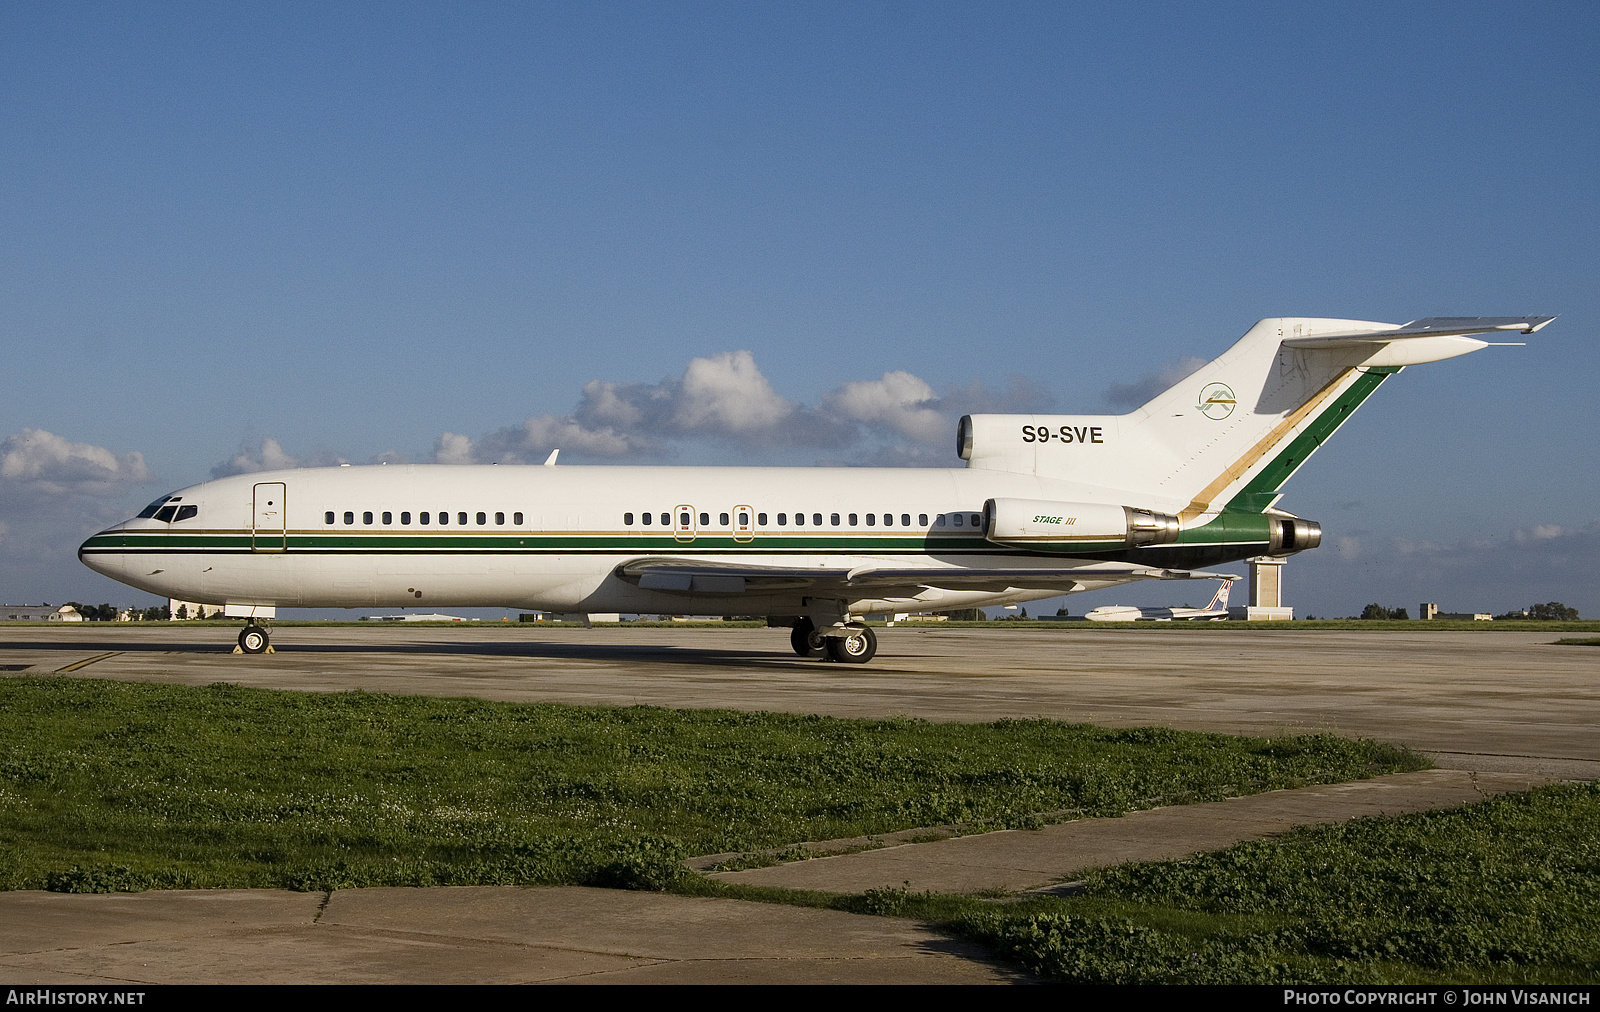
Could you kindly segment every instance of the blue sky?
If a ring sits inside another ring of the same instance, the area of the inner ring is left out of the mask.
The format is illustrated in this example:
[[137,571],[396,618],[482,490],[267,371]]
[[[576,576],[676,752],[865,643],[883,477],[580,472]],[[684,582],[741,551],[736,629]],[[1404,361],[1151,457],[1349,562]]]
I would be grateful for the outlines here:
[[[1562,314],[1528,345],[1408,370],[1387,384],[1290,486],[1283,506],[1324,523],[1327,545],[1290,563],[1289,598],[1305,613],[1350,614],[1368,602],[1498,610],[1554,599],[1600,615],[1595,323],[1600,306],[1600,9],[1590,4],[1235,5],[1220,13],[1200,6],[851,4],[17,5],[0,8],[0,599],[143,601],[75,563],[77,541],[168,488],[276,461],[527,459],[554,441],[573,462],[953,464],[953,421],[966,409],[1115,409],[1115,391],[1217,354],[1262,316],[1323,315],[1403,322],[1420,316]],[[742,398],[742,415],[596,437],[603,405],[681,399],[708,375]],[[757,423],[775,404],[850,421],[827,439]],[[1171,585],[1077,596],[1071,604],[1171,602]]]

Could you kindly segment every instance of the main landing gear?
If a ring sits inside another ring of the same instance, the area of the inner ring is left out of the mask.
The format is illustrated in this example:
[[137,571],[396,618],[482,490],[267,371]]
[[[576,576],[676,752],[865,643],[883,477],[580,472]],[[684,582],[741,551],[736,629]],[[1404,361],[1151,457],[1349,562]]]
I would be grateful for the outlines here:
[[246,654],[259,654],[275,652],[270,643],[270,638],[268,632],[265,628],[250,621],[241,632],[238,638],[238,645],[234,652]]
[[819,630],[809,617],[799,617],[791,631],[791,645],[796,654],[805,657],[824,655],[835,662],[864,663],[874,658],[877,649],[876,636],[872,629],[863,624],[855,623]]

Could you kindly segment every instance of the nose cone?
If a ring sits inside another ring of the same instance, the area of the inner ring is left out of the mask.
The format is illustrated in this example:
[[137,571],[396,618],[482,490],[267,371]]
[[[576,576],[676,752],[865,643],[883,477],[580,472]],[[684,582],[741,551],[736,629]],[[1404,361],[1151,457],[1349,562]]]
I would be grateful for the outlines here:
[[126,583],[126,555],[120,550],[123,546],[119,527],[114,527],[94,535],[84,542],[78,549],[78,559],[91,570]]

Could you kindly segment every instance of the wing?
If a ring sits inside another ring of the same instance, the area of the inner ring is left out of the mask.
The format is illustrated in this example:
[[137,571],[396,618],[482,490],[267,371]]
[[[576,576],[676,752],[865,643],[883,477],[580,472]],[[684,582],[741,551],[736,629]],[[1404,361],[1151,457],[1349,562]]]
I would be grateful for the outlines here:
[[1053,590],[1064,594],[1146,579],[1212,579],[1231,575],[1196,571],[1091,563],[1074,566],[1022,566],[987,568],[935,565],[915,567],[866,565],[849,568],[840,566],[788,567],[724,563],[668,557],[647,557],[624,563],[614,570],[617,576],[644,589],[686,593],[727,594],[800,592],[812,596],[845,598],[913,596],[924,589],[1003,592],[1010,590]]

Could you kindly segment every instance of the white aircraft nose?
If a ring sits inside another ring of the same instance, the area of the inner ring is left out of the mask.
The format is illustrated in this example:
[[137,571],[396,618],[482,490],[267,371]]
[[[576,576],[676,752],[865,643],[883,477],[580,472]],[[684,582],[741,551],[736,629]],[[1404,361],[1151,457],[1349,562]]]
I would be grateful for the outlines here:
[[121,527],[114,527],[98,533],[84,542],[78,550],[78,559],[87,567],[101,574],[121,581],[127,572],[127,556],[106,543],[119,531]]

